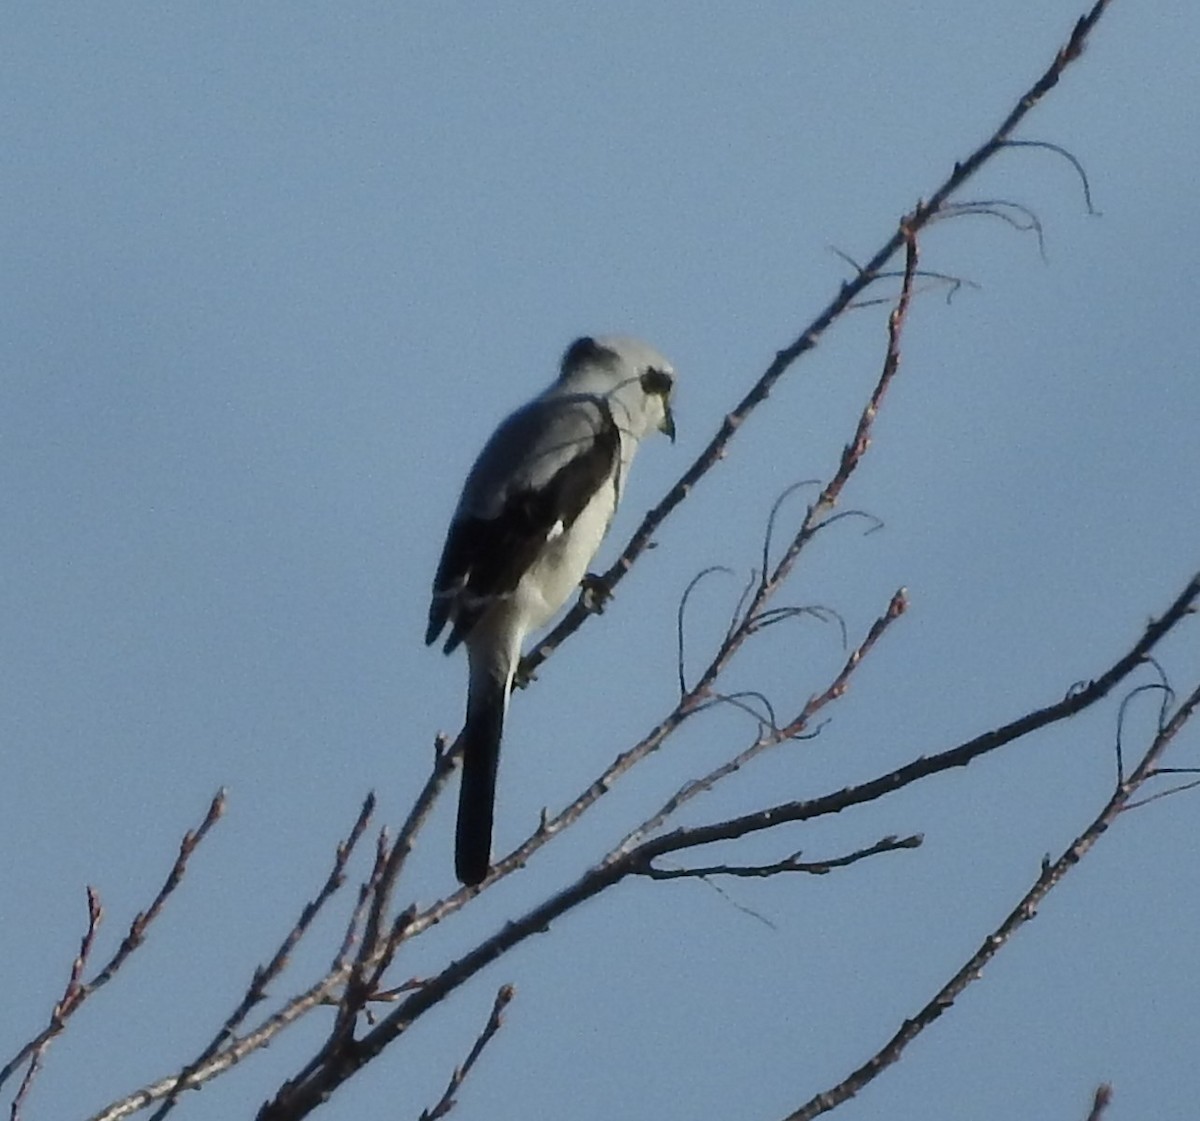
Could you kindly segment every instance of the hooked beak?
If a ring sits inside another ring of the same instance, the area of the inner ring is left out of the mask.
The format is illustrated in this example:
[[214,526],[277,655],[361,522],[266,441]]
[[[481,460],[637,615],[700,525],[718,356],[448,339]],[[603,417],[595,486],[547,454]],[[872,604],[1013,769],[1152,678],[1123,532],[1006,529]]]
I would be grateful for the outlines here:
[[659,426],[659,430],[668,436],[673,444],[676,438],[676,431],[673,414],[669,406],[664,403],[664,416]]

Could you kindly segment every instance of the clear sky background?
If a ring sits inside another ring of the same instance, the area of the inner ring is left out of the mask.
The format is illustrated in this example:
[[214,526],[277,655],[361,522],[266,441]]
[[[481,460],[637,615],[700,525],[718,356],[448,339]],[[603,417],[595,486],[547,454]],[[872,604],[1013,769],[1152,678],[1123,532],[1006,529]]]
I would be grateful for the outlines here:
[[[0,45],[0,751],[0,950],[4,1057],[45,1023],[84,928],[84,884],[97,885],[108,913],[100,950],[110,952],[217,787],[229,787],[229,810],[146,945],[52,1049],[25,1117],[67,1121],[180,1066],[205,1044],[316,887],[367,789],[379,792],[381,821],[398,822],[428,766],[433,734],[459,727],[466,665],[422,647],[428,586],[461,479],[494,422],[550,379],[562,348],[578,333],[634,332],[664,350],[679,371],[678,440],[642,449],[604,564],[772,357],[832,295],[847,269],[829,247],[866,259],[907,209],[993,128],[1065,38],[1083,1],[408,6],[403,4],[7,5]],[[868,537],[849,521],[820,541],[797,574],[787,601],[834,606],[858,636],[902,584],[913,607],[870,658],[818,742],[784,749],[688,809],[689,823],[839,788],[1047,704],[1121,655],[1200,564],[1200,407],[1196,331],[1200,5],[1117,1],[1089,48],[1020,134],[1065,145],[1088,167],[1099,217],[1089,215],[1069,164],[1044,151],[1002,153],[963,197],[1018,200],[1045,223],[1046,263],[1034,239],[985,216],[938,224],[922,241],[923,265],[978,282],[949,304],[932,291],[912,309],[901,371],[845,503],[885,521]],[[414,1117],[434,1100],[484,1021],[497,985],[517,984],[505,1027],[460,1095],[461,1118],[777,1118],[844,1077],[930,997],[1105,800],[1112,784],[1116,699],[1075,722],[838,820],[755,839],[742,857],[834,856],[893,832],[924,832],[926,845],[817,879],[625,884],[494,966],[336,1096],[320,1116],[336,1121]],[[840,1116],[846,1120],[1081,1119],[1098,1081],[1116,1083],[1112,1120],[1194,1118],[1200,1096],[1200,801],[1184,794],[1124,818],[951,1011]],[[787,378],[635,569],[609,611],[560,652],[513,707],[501,782],[498,845],[514,844],[673,703],[675,603],[693,572],[719,563],[740,574],[704,585],[692,621],[694,664],[717,634],[757,556],[766,511],[784,485],[830,472],[882,360],[886,307],[852,313]],[[430,971],[571,878],[646,810],[753,733],[743,717],[721,711],[696,724],[527,869],[403,953],[395,978]],[[843,655],[836,629],[809,622],[773,632],[734,666],[730,685],[763,688],[785,709],[824,686]],[[181,1105],[188,1119],[244,1118],[311,1053],[327,1015]],[[450,798],[425,833],[404,894],[427,903],[452,888]],[[283,997],[323,970],[339,934],[330,920],[274,993]],[[1193,622],[1161,654],[1180,686],[1200,674],[1200,631]],[[1200,765],[1200,736],[1192,728],[1173,761]]]

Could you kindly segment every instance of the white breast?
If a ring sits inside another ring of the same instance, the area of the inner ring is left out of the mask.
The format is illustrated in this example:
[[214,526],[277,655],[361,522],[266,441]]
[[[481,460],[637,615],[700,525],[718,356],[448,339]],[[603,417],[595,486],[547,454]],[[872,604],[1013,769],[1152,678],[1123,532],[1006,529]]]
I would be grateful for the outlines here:
[[576,593],[606,533],[614,512],[616,503],[616,489],[611,479],[599,489],[568,530],[551,536],[541,556],[521,579],[515,593],[529,630],[535,630],[545,625],[564,604]]

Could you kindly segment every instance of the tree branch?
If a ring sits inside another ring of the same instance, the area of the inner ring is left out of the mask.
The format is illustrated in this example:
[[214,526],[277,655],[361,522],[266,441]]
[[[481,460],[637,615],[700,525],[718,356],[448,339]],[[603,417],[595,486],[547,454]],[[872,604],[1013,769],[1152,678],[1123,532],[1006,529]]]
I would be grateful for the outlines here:
[[456,1103],[454,1096],[458,1091],[483,1050],[503,1024],[503,1009],[510,1003],[515,993],[514,985],[504,984],[498,991],[488,1020],[464,1062],[454,1071],[442,1097],[432,1110],[423,1110],[418,1121],[436,1121],[450,1113]]
[[636,873],[655,880],[666,880],[686,878],[706,878],[719,875],[747,878],[764,878],[786,873],[797,872],[823,876],[835,868],[845,867],[880,853],[916,848],[923,844],[923,835],[915,834],[902,838],[887,836],[872,845],[839,857],[816,862],[804,862],[800,860],[802,853],[797,852],[782,860],[768,865],[739,866],[726,864],[695,868],[667,869],[644,867]]
[[[48,1027],[24,1045],[0,1070],[0,1086],[32,1055],[35,1067],[51,1039],[63,1031],[69,1018],[93,993],[111,980],[132,954],[145,940],[147,931],[183,879],[192,854],[224,812],[226,801],[225,790],[220,790],[213,798],[200,825],[182,838],[176,859],[161,888],[148,908],[135,915],[122,942],[114,955],[89,982],[81,983],[80,978],[87,962],[102,914],[98,896],[89,887],[89,924],[79,956],[75,959],[67,989],[53,1011]],[[32,1066],[24,1079],[13,1108],[18,1106],[35,1072]]]
[[1111,1085],[1107,1083],[1102,1083],[1097,1088],[1094,1094],[1092,1104],[1088,1114],[1087,1121],[1102,1121],[1103,1116],[1111,1102],[1113,1094]]
[[255,969],[245,994],[237,1006],[201,1053],[179,1072],[174,1085],[150,1120],[162,1121],[172,1110],[183,1090],[197,1087],[201,1082],[194,1081],[196,1073],[231,1039],[254,1007],[266,998],[268,985],[283,971],[296,947],[325,905],[344,883],[346,865],[363,834],[375,808],[375,796],[371,792],[365,799],[347,838],[337,845],[333,866],[325,882],[314,899],[306,904],[296,922],[284,938],[268,963]]
[[103,912],[99,897],[94,888],[88,886],[86,890],[88,910],[88,923],[80,944],[80,948],[73,962],[64,992],[52,1011],[49,1026],[0,1072],[0,1083],[27,1057],[28,1066],[10,1106],[10,1121],[20,1121],[22,1105],[40,1069],[43,1057],[53,1038],[65,1029],[67,1019],[87,995],[81,979],[92,950]]
[[[1161,619],[1152,622],[1131,650],[1093,682],[1056,704],[1030,713],[997,730],[928,759],[920,759],[873,782],[846,789],[809,802],[786,803],[766,811],[694,829],[680,830],[650,840],[609,862],[602,863],[519,918],[509,922],[410,995],[378,1025],[339,1054],[339,1065],[323,1064],[305,1077],[291,1080],[258,1114],[258,1121],[295,1121],[308,1115],[349,1078],[378,1055],[418,1019],[487,966],[534,934],[542,933],[562,915],[632,875],[644,873],[650,862],[665,854],[774,827],[784,822],[806,820],[883,796],[928,775],[969,762],[1035,730],[1068,717],[1098,702],[1140,665],[1156,644],[1192,611],[1200,590],[1200,573],[1185,588]],[[409,929],[413,932],[441,920],[443,903],[415,917]],[[1090,846],[1090,840],[1076,856],[1065,855],[1063,871]],[[1129,781],[1143,781],[1144,760]],[[1161,735],[1177,731],[1178,716]],[[1062,874],[1061,870],[1048,881],[1050,887]],[[1158,753],[1153,751],[1146,759],[1152,764]]]
[[[1090,10],[1078,20],[1070,36],[1043,74],[1021,96],[997,129],[964,160],[957,163],[925,203],[920,201],[852,280],[843,283],[833,298],[795,340],[780,350],[762,375],[725,418],[717,433],[684,474],[648,513],[613,565],[599,579],[610,593],[650,544],[659,528],[701,480],[724,456],[731,440],[754,410],[766,400],[776,383],[801,356],[813,349],[826,331],[881,274],[892,257],[939,214],[950,197],[1007,144],[1025,117],[1058,82],[1068,66],[1082,56],[1088,37],[1112,0],[1096,0]],[[581,626],[590,613],[583,601],[576,603],[558,625],[521,663],[520,676],[530,680],[544,661]]]
[[[1088,852],[1126,807],[1131,797],[1154,773],[1154,765],[1200,704],[1199,685],[1180,706],[1170,720],[1156,735],[1136,768],[1125,782],[1120,783],[1099,814],[1053,863],[1045,862],[1037,880],[1000,925],[988,935],[975,953],[913,1018],[906,1020],[892,1038],[864,1064],[836,1086],[816,1096],[798,1110],[787,1116],[786,1121],[810,1121],[853,1096],[898,1059],[911,1041],[950,1008],[966,988],[980,977],[983,969],[1019,928],[1032,918],[1045,897]],[[1097,1091],[1093,1117],[1107,1105],[1107,1095]]]

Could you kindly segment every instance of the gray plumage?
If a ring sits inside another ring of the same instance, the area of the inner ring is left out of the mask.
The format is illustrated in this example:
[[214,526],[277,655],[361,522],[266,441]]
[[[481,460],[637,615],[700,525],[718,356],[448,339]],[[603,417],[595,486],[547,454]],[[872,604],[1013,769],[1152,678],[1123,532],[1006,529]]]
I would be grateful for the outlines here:
[[467,713],[462,733],[463,767],[456,845],[456,870],[462,883],[479,883],[489,868],[495,782],[507,703],[525,635],[545,625],[577,589],[615,514],[631,461],[643,436],[657,428],[675,437],[670,407],[675,372],[660,354],[637,340],[616,336],[577,339],[564,354],[558,378],[545,390],[502,422],[488,441],[468,475],[448,533],[434,582],[426,644],[432,644],[449,625],[445,653],[465,643],[469,661]]

